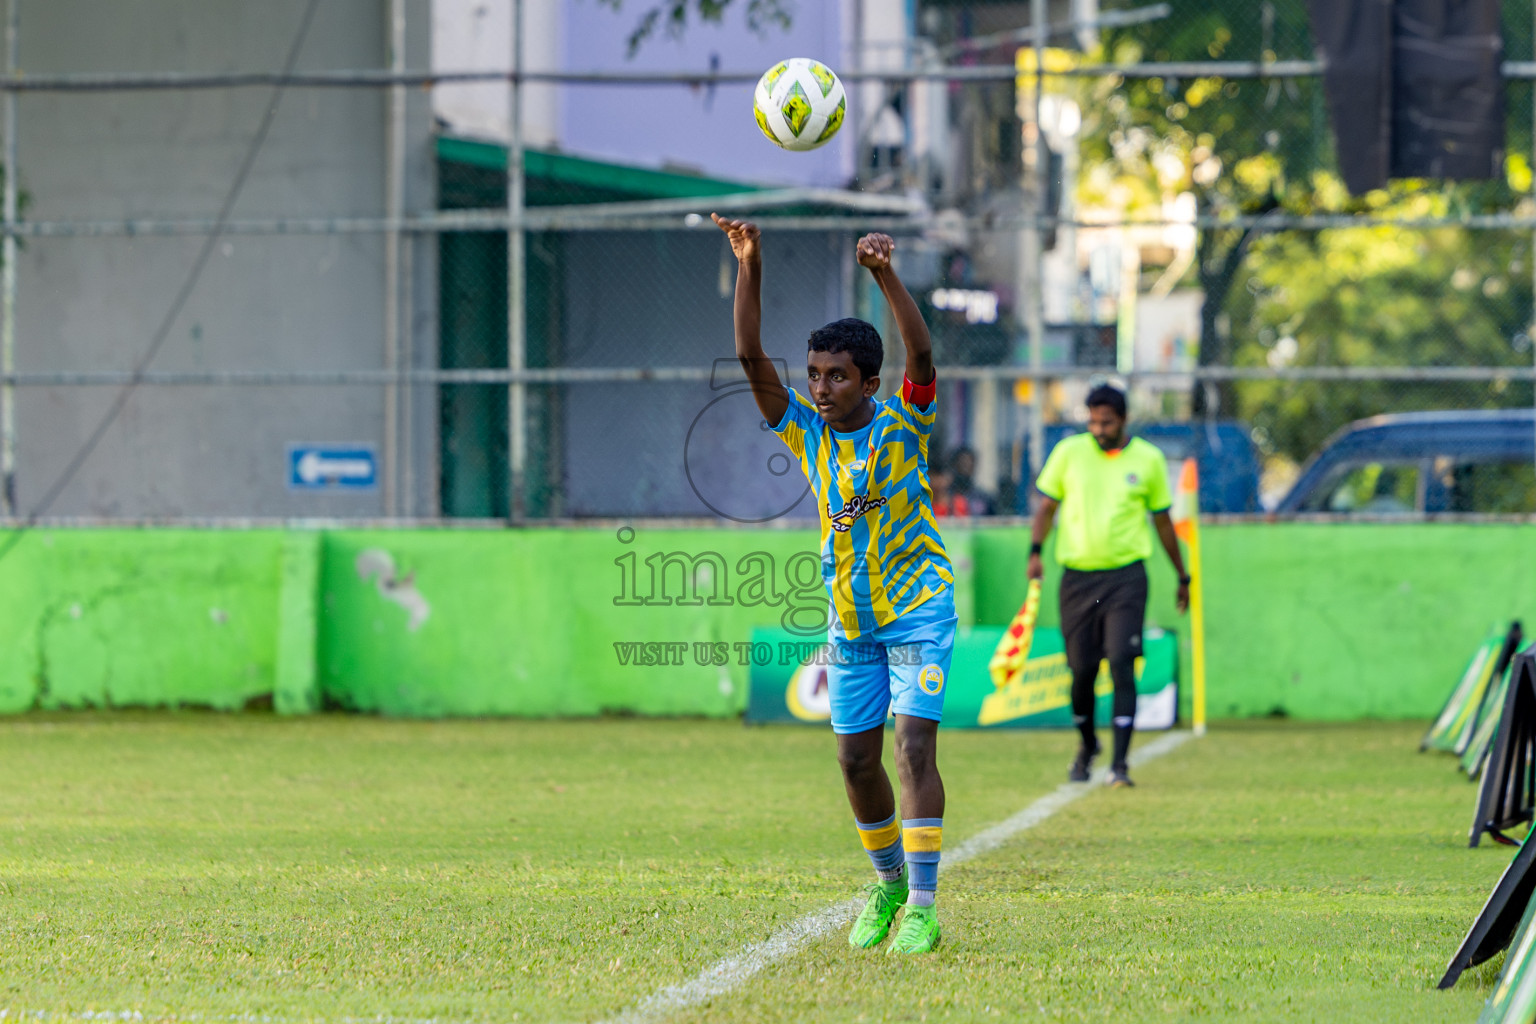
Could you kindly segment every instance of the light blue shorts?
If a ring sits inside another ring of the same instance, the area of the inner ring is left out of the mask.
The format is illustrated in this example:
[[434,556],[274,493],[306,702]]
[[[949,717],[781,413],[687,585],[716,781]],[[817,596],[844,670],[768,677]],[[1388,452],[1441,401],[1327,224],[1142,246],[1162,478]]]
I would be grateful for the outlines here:
[[952,592],[947,589],[908,613],[855,639],[847,638],[835,614],[830,617],[827,677],[834,733],[847,734],[862,732],[883,725],[891,712],[940,722],[957,624]]

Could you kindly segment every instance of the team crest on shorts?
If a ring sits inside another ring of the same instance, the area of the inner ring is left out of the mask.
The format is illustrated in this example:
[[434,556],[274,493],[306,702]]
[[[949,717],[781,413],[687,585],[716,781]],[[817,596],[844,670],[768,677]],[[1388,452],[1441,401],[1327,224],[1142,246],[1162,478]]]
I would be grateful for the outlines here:
[[918,684],[921,690],[930,695],[937,695],[944,687],[944,676],[943,671],[937,664],[928,664],[923,667],[918,677]]

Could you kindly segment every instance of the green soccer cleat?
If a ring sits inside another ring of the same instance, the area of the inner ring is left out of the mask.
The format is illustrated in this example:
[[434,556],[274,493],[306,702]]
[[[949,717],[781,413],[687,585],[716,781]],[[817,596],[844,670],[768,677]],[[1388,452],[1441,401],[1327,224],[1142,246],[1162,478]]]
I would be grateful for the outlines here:
[[908,891],[905,886],[891,893],[881,883],[875,882],[864,887],[869,896],[867,902],[857,917],[849,933],[849,945],[855,948],[867,949],[876,946],[884,940],[889,932],[897,912],[907,897]]
[[911,954],[932,952],[940,945],[941,931],[934,905],[924,906],[907,905],[897,935],[888,949],[887,954]]

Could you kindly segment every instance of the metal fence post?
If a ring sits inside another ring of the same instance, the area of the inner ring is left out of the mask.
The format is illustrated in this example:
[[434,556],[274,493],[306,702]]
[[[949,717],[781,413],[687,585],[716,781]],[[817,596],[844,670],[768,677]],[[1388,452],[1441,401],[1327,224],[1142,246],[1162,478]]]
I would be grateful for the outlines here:
[[1026,249],[1022,271],[1027,276],[1028,290],[1023,297],[1029,338],[1029,368],[1031,372],[1029,441],[1030,479],[1021,479],[1018,485],[1026,489],[1026,496],[1031,493],[1033,477],[1039,473],[1044,459],[1044,383],[1040,376],[1043,363],[1044,317],[1044,233],[1043,220],[1045,199],[1049,190],[1049,168],[1041,121],[1047,16],[1047,0],[1032,0],[1031,13],[1035,67],[1035,82],[1032,106],[1033,136],[1031,143],[1035,175],[1032,205],[1034,220],[1032,228],[1025,233]]
[[[0,250],[3,267],[0,271],[0,372],[15,373],[15,309],[17,281],[15,228],[18,210],[17,160],[17,101],[15,92],[7,92],[4,99],[3,215],[6,232]],[[0,512],[9,517],[17,514],[15,478],[16,444],[15,387],[7,382],[0,390]],[[17,69],[20,0],[8,0],[5,34],[5,75],[13,76]]]
[[[405,104],[404,86],[395,85],[388,90],[385,185],[386,216],[397,225],[404,214]],[[402,233],[396,225],[385,233],[384,274],[384,364],[387,371],[399,370],[400,330],[401,251]],[[400,382],[392,379],[384,391],[382,500],[384,516],[391,517],[400,514]],[[404,0],[388,0],[389,34],[388,58],[390,71],[404,72],[406,23]]]
[[[514,373],[526,368],[526,280],[525,276],[526,238],[523,222],[525,187],[520,78],[522,70],[521,54],[523,1],[515,0],[512,5],[511,70],[509,93],[509,121],[510,133],[507,159],[508,257],[507,315],[508,319],[508,366]],[[526,431],[525,410],[527,398],[527,384],[515,379],[508,390],[509,508],[513,522],[521,522],[525,515]]]

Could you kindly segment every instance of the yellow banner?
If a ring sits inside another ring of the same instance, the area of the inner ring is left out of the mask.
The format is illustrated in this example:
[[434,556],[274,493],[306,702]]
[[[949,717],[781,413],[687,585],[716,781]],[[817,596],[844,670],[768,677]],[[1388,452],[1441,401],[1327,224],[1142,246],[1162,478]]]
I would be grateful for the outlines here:
[[[994,725],[1070,705],[1071,672],[1063,652],[1030,659],[1020,674],[1008,685],[985,697],[977,721],[978,726]],[[1113,692],[1113,684],[1109,674],[1108,662],[1100,663],[1100,671],[1095,683],[1095,697],[1107,695]],[[1139,677],[1144,669],[1145,657],[1138,657],[1135,662],[1135,673]]]

